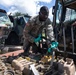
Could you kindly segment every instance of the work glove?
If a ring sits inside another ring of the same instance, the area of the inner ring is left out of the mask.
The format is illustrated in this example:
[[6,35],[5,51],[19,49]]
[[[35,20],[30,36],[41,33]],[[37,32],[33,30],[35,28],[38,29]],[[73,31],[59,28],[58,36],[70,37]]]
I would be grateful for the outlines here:
[[35,44],[36,43],[39,42],[42,38],[41,39],[41,34],[39,34],[37,38],[34,39]]
[[56,49],[58,46],[58,42],[52,42],[50,47],[48,48],[48,52],[51,52],[53,50],[51,49]]

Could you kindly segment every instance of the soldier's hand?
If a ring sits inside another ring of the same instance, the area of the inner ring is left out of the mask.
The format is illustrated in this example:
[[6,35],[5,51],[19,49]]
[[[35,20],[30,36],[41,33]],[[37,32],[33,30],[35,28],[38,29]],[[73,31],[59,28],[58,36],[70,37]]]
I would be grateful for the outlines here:
[[37,38],[34,39],[34,41],[35,43],[40,41],[42,38],[41,39],[41,34],[39,34]]
[[51,50],[56,49],[58,46],[58,42],[52,42],[49,48],[48,47],[48,52],[51,52]]
[[58,42],[52,42],[51,45],[52,50],[53,49],[57,47],[58,47]]

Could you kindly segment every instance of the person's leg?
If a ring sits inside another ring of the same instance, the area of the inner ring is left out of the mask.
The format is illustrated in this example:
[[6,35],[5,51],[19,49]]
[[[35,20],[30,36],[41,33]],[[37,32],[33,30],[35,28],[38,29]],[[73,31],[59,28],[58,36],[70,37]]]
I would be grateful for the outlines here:
[[34,42],[32,45],[32,49],[33,53],[38,53],[38,48],[36,44]]
[[31,44],[27,39],[25,39],[23,45],[24,55],[28,55]]

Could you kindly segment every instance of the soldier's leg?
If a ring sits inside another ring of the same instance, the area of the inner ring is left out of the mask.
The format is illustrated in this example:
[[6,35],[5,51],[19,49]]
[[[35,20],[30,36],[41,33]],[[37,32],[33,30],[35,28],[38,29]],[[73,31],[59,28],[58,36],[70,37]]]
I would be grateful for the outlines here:
[[30,52],[29,51],[31,44],[27,39],[25,39],[23,45],[24,54],[26,55]]
[[37,45],[34,43],[32,45],[32,49],[33,53],[38,53],[38,49],[39,50]]

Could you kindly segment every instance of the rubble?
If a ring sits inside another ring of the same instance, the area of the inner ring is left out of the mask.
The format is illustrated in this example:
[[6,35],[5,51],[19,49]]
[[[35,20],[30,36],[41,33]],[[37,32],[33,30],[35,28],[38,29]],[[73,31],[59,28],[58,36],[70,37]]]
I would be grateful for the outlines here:
[[0,59],[0,75],[5,75],[3,74],[8,75],[8,74],[11,75],[52,75],[50,74],[59,75],[74,75],[75,71],[75,65],[72,59],[68,58],[67,57],[65,62],[64,59],[61,57],[62,58],[58,57],[56,58],[54,57],[53,65],[51,67],[50,64],[52,60],[52,56],[50,54],[49,56],[47,55],[42,56],[39,54],[35,55],[37,54],[30,54],[29,56],[25,56],[21,55],[23,56],[19,55],[21,56],[18,55],[14,56],[14,55],[6,57],[7,56],[1,56]]

